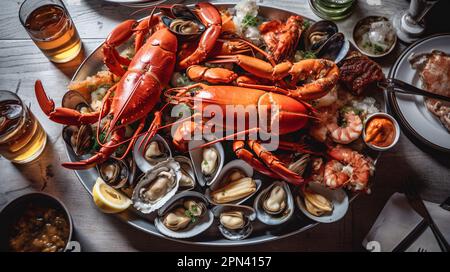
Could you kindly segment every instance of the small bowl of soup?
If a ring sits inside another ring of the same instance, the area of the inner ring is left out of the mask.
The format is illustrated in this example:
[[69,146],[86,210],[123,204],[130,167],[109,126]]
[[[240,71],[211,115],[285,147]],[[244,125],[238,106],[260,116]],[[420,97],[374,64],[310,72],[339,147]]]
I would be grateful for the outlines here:
[[375,113],[368,116],[365,121],[363,131],[363,139],[367,146],[374,150],[381,151],[385,151],[395,146],[399,139],[400,135],[400,127],[397,121],[390,115],[386,113]]
[[67,250],[72,237],[73,225],[71,217],[67,209],[61,201],[54,197],[48,194],[40,192],[32,192],[18,197],[7,204],[0,213],[0,251],[7,252],[62,252]]

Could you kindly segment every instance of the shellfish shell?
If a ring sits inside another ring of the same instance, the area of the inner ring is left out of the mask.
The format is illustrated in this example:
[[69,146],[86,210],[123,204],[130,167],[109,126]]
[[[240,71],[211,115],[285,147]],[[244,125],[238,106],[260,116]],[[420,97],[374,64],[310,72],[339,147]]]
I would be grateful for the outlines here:
[[[267,225],[277,225],[281,224],[285,222],[291,218],[295,208],[294,201],[291,191],[287,183],[282,181],[277,181],[279,182],[274,182],[268,187],[262,191],[256,198],[254,202],[254,207],[258,220]],[[284,189],[285,195],[285,207],[281,211],[277,212],[268,212],[264,207],[264,202],[271,193],[272,189],[276,186],[280,186]]]
[[196,184],[196,179],[192,162],[188,157],[182,156],[176,156],[172,158],[179,163],[182,174],[190,178],[191,182],[188,182],[188,180],[182,176],[180,180],[179,187],[179,192],[181,191],[185,191],[194,189]]
[[[216,206],[212,209],[212,211],[215,217],[219,220],[219,224],[218,228],[224,237],[230,240],[241,240],[247,238],[251,234],[253,230],[252,221],[254,221],[256,217],[256,212],[252,207],[240,205],[228,204]],[[222,220],[222,216],[226,213],[233,213],[236,212],[241,212],[244,218],[243,226],[236,229],[232,229],[228,228],[223,224]]]
[[[133,157],[135,161],[137,166],[141,171],[145,173],[155,168],[158,163],[157,164],[153,164],[148,161],[145,157],[144,155],[144,151],[140,147],[141,143],[143,140],[145,135],[141,136],[141,138],[140,136],[134,145],[133,150]],[[167,157],[161,158],[160,162],[168,159],[172,157],[172,153],[170,148],[167,142],[163,137],[158,134],[157,134],[148,142],[157,141],[165,148],[164,152],[167,152]]]
[[317,216],[313,215],[307,211],[305,204],[303,195],[300,195],[301,192],[298,193],[295,200],[298,207],[303,214],[309,218],[315,221],[323,223],[331,223],[337,221],[343,217],[344,217],[348,209],[349,204],[348,197],[347,193],[342,189],[334,189],[334,190],[327,188],[321,184],[316,182],[310,182],[308,185],[308,189],[314,192],[321,194],[331,202],[333,207],[333,211],[331,213],[325,214],[321,216]]
[[192,163],[194,168],[194,172],[197,179],[198,184],[202,186],[209,185],[215,182],[219,175],[222,170],[224,163],[225,159],[225,155],[223,147],[221,143],[216,143],[210,146],[215,148],[218,153],[218,162],[215,170],[213,174],[209,177],[207,177],[202,173],[201,164],[203,160],[203,148],[195,148],[205,143],[205,140],[193,140],[189,142],[189,152]]
[[[245,176],[252,178],[254,171],[252,167],[243,160],[238,159],[228,162],[223,168],[220,174],[216,180],[211,184],[209,188],[206,188],[205,195],[209,202],[215,205],[222,205],[215,202],[212,197],[211,193],[226,185],[224,180],[230,173],[233,169],[242,171]],[[256,190],[251,194],[243,198],[233,201],[226,203],[229,204],[233,204],[237,205],[243,203],[255,194],[260,188],[262,183],[261,180],[254,180],[256,184]]]
[[[207,209],[207,199],[200,193],[192,191],[186,191],[175,195],[174,197],[158,210],[157,215],[154,222],[156,229],[161,233],[169,237],[182,239],[187,238],[193,237],[205,231],[212,225],[214,218],[213,214],[211,210]],[[184,200],[188,200],[189,199],[194,199],[199,202],[204,204],[204,206],[206,209],[203,215],[199,218],[197,222],[189,224],[186,228],[179,230],[172,230],[166,227],[163,222],[163,219],[166,214],[174,209],[178,206],[183,205]]]
[[[180,167],[179,163],[173,160],[174,159],[170,159],[156,165],[153,169],[147,172],[141,177],[136,186],[133,192],[132,198],[133,204],[135,208],[143,213],[150,213],[158,209],[163,206],[166,202],[174,196],[178,189],[179,185],[179,181],[181,177]],[[164,195],[153,202],[146,201],[142,196],[142,190],[144,187],[149,185],[157,179],[162,172],[168,172],[172,174],[174,179],[174,184]]]

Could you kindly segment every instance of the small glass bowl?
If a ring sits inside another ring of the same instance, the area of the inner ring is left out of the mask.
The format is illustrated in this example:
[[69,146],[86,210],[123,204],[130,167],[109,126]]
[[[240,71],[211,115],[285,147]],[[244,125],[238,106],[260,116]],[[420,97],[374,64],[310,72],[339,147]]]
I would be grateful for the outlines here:
[[392,29],[394,36],[393,41],[389,48],[385,51],[379,54],[376,54],[369,52],[363,48],[359,41],[360,41],[363,34],[368,32],[361,32],[363,27],[367,28],[372,22],[383,21],[389,22],[389,19],[385,17],[379,16],[369,16],[364,18],[357,22],[353,30],[353,38],[354,44],[360,52],[370,57],[374,58],[378,58],[383,57],[387,55],[392,52],[395,47],[397,43],[397,37],[394,29]]
[[[396,145],[399,140],[400,134],[400,127],[398,123],[393,116],[390,115],[386,113],[380,113],[374,113],[369,115],[364,122],[363,129],[363,139],[366,145],[370,148],[377,151],[386,151],[390,149]],[[366,142],[366,127],[369,121],[375,117],[380,117],[389,119],[394,125],[396,136],[395,134],[394,140],[391,145],[384,147],[377,146],[370,143]]]

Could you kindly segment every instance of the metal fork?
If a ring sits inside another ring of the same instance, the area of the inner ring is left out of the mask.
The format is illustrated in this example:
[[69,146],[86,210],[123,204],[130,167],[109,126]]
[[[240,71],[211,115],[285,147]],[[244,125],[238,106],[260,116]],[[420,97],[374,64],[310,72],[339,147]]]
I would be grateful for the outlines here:
[[450,97],[445,96],[429,92],[422,89],[416,87],[410,84],[400,80],[392,78],[389,78],[384,81],[378,83],[378,86],[385,89],[389,92],[390,92],[415,95],[424,96],[430,98],[437,99],[445,101],[450,102]]

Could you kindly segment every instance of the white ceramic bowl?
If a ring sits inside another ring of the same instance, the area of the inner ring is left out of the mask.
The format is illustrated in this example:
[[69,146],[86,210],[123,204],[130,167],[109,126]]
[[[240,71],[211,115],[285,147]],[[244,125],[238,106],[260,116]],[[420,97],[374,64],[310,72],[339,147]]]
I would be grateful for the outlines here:
[[[396,145],[399,140],[400,134],[400,127],[398,123],[395,119],[395,118],[390,115],[389,114],[380,112],[381,113],[377,113],[371,114],[365,119],[363,129],[363,139],[366,145],[370,148],[377,151],[384,151],[388,150],[394,146]],[[393,122],[395,128],[395,132],[396,134],[394,140],[391,145],[390,145],[386,147],[380,147],[367,142],[366,141],[366,126],[369,121],[375,117],[381,117],[386,118]]]

